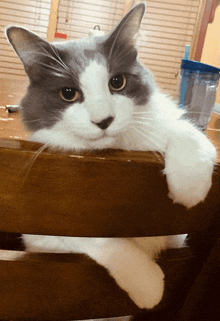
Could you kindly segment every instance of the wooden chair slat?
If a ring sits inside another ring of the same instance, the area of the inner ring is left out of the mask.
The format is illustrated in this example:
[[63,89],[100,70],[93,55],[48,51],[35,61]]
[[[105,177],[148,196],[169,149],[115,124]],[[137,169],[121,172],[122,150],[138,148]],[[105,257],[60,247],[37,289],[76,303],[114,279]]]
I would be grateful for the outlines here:
[[[74,320],[94,318],[100,318],[139,314],[144,311],[136,306],[122,289],[121,290],[104,268],[98,265],[92,260],[85,256],[76,254],[38,254],[26,255],[21,252],[0,251],[0,282],[1,286],[0,297],[0,319],[9,320],[22,320],[26,321],[31,320]],[[193,275],[193,265],[195,262],[195,257],[188,255],[187,251],[177,252],[179,258],[173,259],[175,250],[167,253],[165,259],[166,263],[163,269],[166,274],[166,282],[168,291],[165,294],[165,300],[172,305],[174,298],[177,305],[179,280],[185,284],[189,284],[189,271]],[[157,308],[159,310],[165,305],[163,300]],[[173,298],[173,293],[177,293],[177,297]],[[17,260],[13,260],[17,256]]]
[[1,232],[7,232],[75,236],[108,237],[123,237],[180,234],[203,230],[207,227],[216,209],[220,205],[219,189],[220,165],[216,166],[213,176],[213,186],[205,202],[198,205],[187,211],[184,206],[172,202],[168,197],[168,190],[165,176],[162,173],[163,166],[152,152],[127,152],[119,151],[72,154],[55,153],[44,151],[36,157],[40,145],[28,142],[10,141],[7,148],[7,141],[3,141],[0,150],[0,209]]

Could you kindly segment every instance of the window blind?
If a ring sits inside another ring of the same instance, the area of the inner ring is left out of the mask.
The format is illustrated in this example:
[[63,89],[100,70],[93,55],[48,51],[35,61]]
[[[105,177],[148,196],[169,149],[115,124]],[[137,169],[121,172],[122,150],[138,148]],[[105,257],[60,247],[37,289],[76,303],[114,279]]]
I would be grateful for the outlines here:
[[[139,48],[139,58],[153,73],[158,84],[163,91],[175,96],[177,92],[179,68],[180,68],[181,61],[184,57],[185,45],[191,45],[193,40],[194,31],[198,17],[200,4],[201,0],[147,0],[146,3],[147,6],[146,13],[142,22],[140,33],[137,40],[137,44]],[[135,4],[137,4],[144,1],[135,0]]]
[[25,79],[26,77],[23,66],[10,45],[7,41],[5,37],[4,30],[8,25],[19,25],[27,28],[35,32],[40,36],[46,39],[47,35],[48,22],[49,18],[50,10],[50,0],[1,0],[0,3],[0,78]]
[[[139,48],[139,58],[154,74],[157,82],[163,91],[175,95],[177,88],[179,68],[183,57],[186,44],[192,45],[194,32],[199,12],[199,7],[202,0],[146,0],[147,9],[138,39],[137,44]],[[7,78],[11,77],[24,79],[25,75],[23,68],[19,60],[7,42],[4,35],[4,27],[11,24],[21,25],[29,28],[46,39],[50,9],[50,0],[1,0],[0,5],[0,77]],[[121,19],[124,13],[126,0],[60,0],[58,12],[57,32],[67,34],[67,39],[75,39],[87,36],[94,26],[99,25],[102,31],[109,32]],[[133,4],[138,4],[144,0],[135,0]]]
[[58,17],[57,32],[67,34],[67,39],[77,39],[81,37],[87,37],[90,31],[97,25],[100,27],[101,31],[108,32],[120,21],[123,16],[125,3],[125,0],[64,0],[60,0],[59,8],[58,13]]

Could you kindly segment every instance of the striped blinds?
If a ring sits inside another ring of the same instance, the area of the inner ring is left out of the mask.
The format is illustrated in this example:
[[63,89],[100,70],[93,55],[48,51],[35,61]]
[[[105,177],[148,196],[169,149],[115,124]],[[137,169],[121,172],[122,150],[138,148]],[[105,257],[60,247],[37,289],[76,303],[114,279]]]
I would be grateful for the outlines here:
[[58,17],[57,32],[67,34],[67,39],[77,39],[81,37],[86,37],[93,28],[97,25],[100,27],[101,31],[108,32],[120,21],[124,14],[125,0],[61,0],[60,1],[58,13]]
[[[139,55],[140,60],[154,73],[157,82],[163,91],[175,96],[177,91],[178,78],[179,68],[181,63],[181,59],[184,57],[185,45],[191,45],[193,40],[194,31],[198,17],[201,0],[147,0],[146,3],[147,7],[145,16],[143,20],[140,34],[138,39]],[[142,2],[144,2],[135,0],[135,4]]]
[[50,9],[50,0],[1,0],[0,3],[0,78],[13,79],[25,79],[26,77],[23,66],[18,58],[7,41],[4,32],[4,28],[9,25],[19,25],[28,28],[44,38],[48,37],[47,36],[47,32]]
[[[137,42],[139,49],[139,58],[154,74],[157,82],[163,91],[175,95],[177,88],[179,67],[184,54],[185,44],[192,44],[193,38],[201,4],[203,0],[146,0],[147,9]],[[76,39],[87,36],[94,26],[99,25],[102,31],[107,33],[120,21],[124,14],[125,8],[129,0],[60,0],[58,10],[57,33],[62,33],[67,35],[67,39]],[[45,39],[46,37],[50,10],[50,0],[0,0],[0,77],[11,78],[25,78],[24,74],[23,67],[5,39],[3,28],[10,24],[17,24],[25,26],[36,32]],[[144,1],[142,0],[134,0],[134,5]]]

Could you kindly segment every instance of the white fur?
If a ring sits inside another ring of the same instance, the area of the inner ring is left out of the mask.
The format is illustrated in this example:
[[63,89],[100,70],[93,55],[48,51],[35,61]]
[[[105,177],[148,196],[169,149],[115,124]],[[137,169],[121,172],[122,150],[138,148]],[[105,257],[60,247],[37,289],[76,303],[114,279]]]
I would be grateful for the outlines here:
[[[133,100],[121,95],[112,95],[108,88],[109,76],[105,65],[92,61],[81,75],[80,80],[85,98],[83,104],[75,103],[63,112],[61,119],[52,128],[39,130],[33,134],[32,140],[47,143],[54,147],[75,150],[109,148],[119,148],[137,150],[152,150],[161,152],[165,158],[165,172],[170,192],[169,196],[175,201],[189,208],[204,200],[210,188],[212,173],[216,155],[215,149],[206,137],[185,120],[181,119],[183,112],[166,96],[156,88],[149,102],[144,106],[136,106]],[[153,260],[161,250],[168,247],[182,246],[184,237],[167,237],[123,239],[96,239],[25,235],[24,239],[28,251],[77,252],[85,253],[107,268],[109,272],[140,308],[153,308],[162,299],[164,284],[164,275],[159,266]],[[111,125],[104,131],[97,127],[93,122],[98,122],[110,116],[115,118]]]

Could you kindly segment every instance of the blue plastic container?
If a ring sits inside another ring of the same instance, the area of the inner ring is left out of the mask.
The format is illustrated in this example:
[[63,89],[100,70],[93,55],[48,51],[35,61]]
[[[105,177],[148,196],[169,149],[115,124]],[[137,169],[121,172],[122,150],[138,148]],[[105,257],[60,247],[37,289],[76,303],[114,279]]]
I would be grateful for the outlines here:
[[198,62],[193,60],[183,59],[182,61],[180,75],[181,82],[180,83],[179,101],[182,108],[186,109],[187,112],[185,117],[191,119],[199,128],[204,129],[206,128],[212,111],[214,107],[217,88],[220,75],[220,69],[213,66]]

